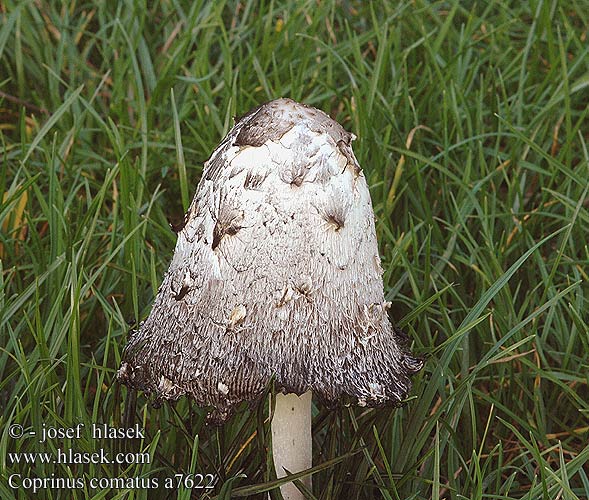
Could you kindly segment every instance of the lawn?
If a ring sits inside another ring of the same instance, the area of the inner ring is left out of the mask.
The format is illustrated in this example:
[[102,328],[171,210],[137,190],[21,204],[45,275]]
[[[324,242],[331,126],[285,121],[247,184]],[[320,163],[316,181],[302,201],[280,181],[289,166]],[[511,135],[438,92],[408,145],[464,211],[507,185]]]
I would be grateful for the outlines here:
[[[240,1],[5,1],[0,4],[0,495],[1,499],[114,499],[265,498],[274,477],[268,452],[268,407],[242,407],[223,428],[205,425],[205,412],[186,399],[155,409],[141,392],[134,397],[115,377],[129,330],[146,318],[177,240],[169,224],[180,221],[195,191],[205,161],[233,124],[233,118],[270,99],[286,96],[320,108],[358,136],[353,148],[370,186],[391,317],[408,333],[413,351],[427,361],[402,409],[324,408],[317,400],[313,409],[314,466],[313,493],[317,499],[589,499],[589,82],[589,1],[472,2]],[[91,435],[92,424],[140,429],[136,439]],[[106,463],[118,453],[122,463]],[[62,452],[76,455],[59,461]]]

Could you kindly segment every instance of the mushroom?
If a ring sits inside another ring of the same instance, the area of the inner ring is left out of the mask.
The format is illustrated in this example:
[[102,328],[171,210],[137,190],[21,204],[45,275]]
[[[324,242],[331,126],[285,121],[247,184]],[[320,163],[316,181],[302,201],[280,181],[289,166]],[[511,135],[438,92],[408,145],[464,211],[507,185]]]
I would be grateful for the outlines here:
[[[129,338],[117,378],[123,383],[153,395],[156,403],[189,395],[201,406],[209,407],[208,422],[222,424],[242,401],[259,401],[272,381],[278,391],[272,423],[273,454],[278,478],[311,467],[311,392],[329,408],[342,403],[371,407],[402,404],[410,388],[410,378],[423,364],[406,350],[404,334],[389,321],[383,287],[372,206],[367,183],[350,145],[355,136],[318,109],[283,98],[259,106],[240,118],[209,159],[177,238],[174,255],[158,292],[149,316]],[[301,498],[297,488],[290,482],[281,488],[284,498]]]

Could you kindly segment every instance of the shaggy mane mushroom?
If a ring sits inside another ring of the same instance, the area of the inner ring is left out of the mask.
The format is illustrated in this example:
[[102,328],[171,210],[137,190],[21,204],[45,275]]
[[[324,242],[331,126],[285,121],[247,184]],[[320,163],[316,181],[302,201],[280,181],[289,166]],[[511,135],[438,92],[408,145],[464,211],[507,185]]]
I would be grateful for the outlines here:
[[[130,335],[118,376],[120,382],[153,395],[156,403],[189,395],[201,406],[210,408],[209,423],[222,424],[242,401],[259,401],[272,379],[279,392],[272,427],[274,455],[278,476],[310,467],[310,391],[330,408],[343,401],[369,407],[401,404],[411,387],[410,378],[423,364],[404,348],[404,335],[390,323],[384,296],[372,206],[366,181],[350,145],[355,137],[322,111],[287,99],[276,99],[249,112],[238,121],[206,163],[201,181],[181,227],[172,261],[157,294],[149,317]],[[286,498],[299,498],[292,482],[281,490]],[[301,448],[292,460],[292,446]]]

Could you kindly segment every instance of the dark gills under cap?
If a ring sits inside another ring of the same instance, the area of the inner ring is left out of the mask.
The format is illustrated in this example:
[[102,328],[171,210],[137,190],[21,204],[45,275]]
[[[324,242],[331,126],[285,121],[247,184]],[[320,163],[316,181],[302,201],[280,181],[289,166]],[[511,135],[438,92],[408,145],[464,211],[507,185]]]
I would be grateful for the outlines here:
[[122,383],[154,395],[154,403],[190,395],[199,406],[210,407],[209,422],[223,423],[241,401],[257,401],[273,379],[282,392],[301,394],[310,390],[331,408],[340,402],[366,406],[399,405],[410,390],[410,375],[421,369],[423,363],[406,351],[404,334],[390,323],[384,294],[372,206],[366,180],[350,146],[354,136],[322,111],[289,99],[278,99],[255,108],[239,120],[205,164],[203,175],[181,228],[172,261],[160,287],[149,317],[130,336],[117,377]]

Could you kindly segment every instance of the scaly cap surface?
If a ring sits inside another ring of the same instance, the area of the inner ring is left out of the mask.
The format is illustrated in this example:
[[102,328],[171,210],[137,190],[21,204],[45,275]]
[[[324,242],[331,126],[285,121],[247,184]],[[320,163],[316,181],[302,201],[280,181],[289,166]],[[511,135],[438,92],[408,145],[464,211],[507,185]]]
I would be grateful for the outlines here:
[[156,401],[175,400],[186,393],[202,406],[212,407],[210,421],[222,423],[241,401],[259,399],[272,378],[281,390],[298,394],[311,390],[331,407],[341,400],[366,406],[399,405],[410,388],[410,375],[421,368],[422,362],[410,356],[403,346],[403,335],[388,320],[371,202],[367,184],[350,145],[354,136],[320,110],[282,98],[262,105],[240,119],[205,164],[203,175],[180,232],[172,261],[158,292],[150,316],[131,334],[117,378],[124,383],[155,395]]

